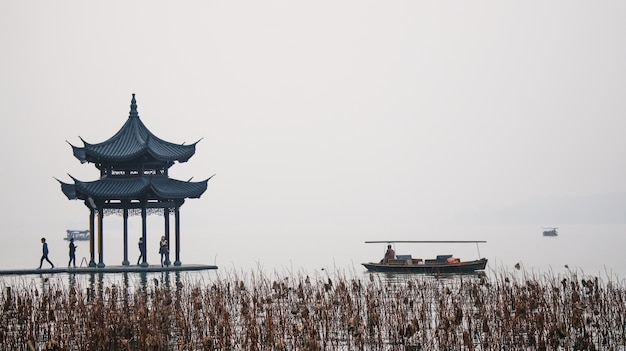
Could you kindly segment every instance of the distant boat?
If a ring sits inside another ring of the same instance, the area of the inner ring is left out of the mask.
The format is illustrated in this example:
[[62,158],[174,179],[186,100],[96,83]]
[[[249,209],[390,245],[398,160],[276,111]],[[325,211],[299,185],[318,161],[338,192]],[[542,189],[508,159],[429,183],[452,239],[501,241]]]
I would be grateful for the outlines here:
[[89,240],[90,238],[90,231],[88,230],[73,230],[69,229],[65,231],[67,232],[67,233],[65,238],[63,239],[68,241],[72,239],[77,240],[82,240],[80,241]]
[[555,227],[544,227],[542,228],[546,230],[543,231],[543,236],[557,236],[558,234],[557,229],[559,228]]
[[[410,255],[396,255],[396,259],[390,259],[386,261],[363,263],[362,264],[367,270],[375,272],[412,273],[434,274],[445,273],[471,273],[485,269],[487,262],[487,258],[480,258],[476,260],[466,261],[462,261],[458,258],[453,257],[453,255],[439,255],[434,259],[428,259],[414,258]],[[478,243],[484,243],[487,241],[366,241],[366,243],[476,243],[478,248]]]

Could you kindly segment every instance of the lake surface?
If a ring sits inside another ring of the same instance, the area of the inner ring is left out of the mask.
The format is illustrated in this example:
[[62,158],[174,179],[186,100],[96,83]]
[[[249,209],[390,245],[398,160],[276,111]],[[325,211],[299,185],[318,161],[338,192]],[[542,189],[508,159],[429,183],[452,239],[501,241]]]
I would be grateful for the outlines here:
[[[533,274],[557,274],[572,271],[582,274],[598,276],[603,279],[623,280],[626,276],[626,260],[622,257],[626,234],[626,224],[612,225],[582,225],[560,226],[558,237],[543,237],[541,227],[525,225],[515,226],[479,226],[475,225],[422,227],[409,234],[354,233],[338,231],[325,233],[314,233],[306,232],[285,236],[262,233],[249,233],[202,235],[189,234],[182,238],[181,259],[184,263],[217,264],[220,272],[240,274],[259,272],[269,275],[336,273],[351,275],[360,275],[366,272],[360,263],[381,260],[387,244],[364,244],[369,240],[486,240],[485,244],[418,244],[395,244],[396,254],[411,254],[416,258],[430,258],[440,254],[451,254],[462,259],[474,259],[481,256],[489,259],[487,270],[492,272],[511,271],[517,262],[526,271]],[[41,252],[39,237],[14,237],[14,244],[0,247],[0,266],[4,269],[34,268],[38,266]],[[109,265],[120,265],[123,258],[121,235],[115,228],[107,228],[104,246],[105,263]],[[67,249],[68,242],[59,237],[48,237],[51,260],[58,266],[67,265],[68,256]],[[149,236],[148,259],[150,264],[159,264],[158,247],[158,235]],[[89,257],[88,242],[78,242],[77,263],[84,257]],[[135,238],[131,236],[129,246],[129,261],[135,263],[138,255]],[[209,272],[201,279],[208,279],[217,272]]]

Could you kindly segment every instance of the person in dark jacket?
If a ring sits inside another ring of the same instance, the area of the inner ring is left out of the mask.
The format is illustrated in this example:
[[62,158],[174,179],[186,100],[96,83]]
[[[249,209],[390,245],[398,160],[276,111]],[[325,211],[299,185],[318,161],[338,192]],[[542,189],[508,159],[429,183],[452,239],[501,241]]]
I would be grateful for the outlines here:
[[73,262],[73,267],[76,267],[76,259],[75,254],[77,246],[74,243],[74,239],[72,238],[70,239],[69,248],[69,259],[68,266],[69,268],[72,264]]
[[164,265],[169,266],[169,247],[168,242],[165,236],[162,236],[161,239],[159,252],[161,256],[161,266],[163,267]]
[[40,260],[40,265],[37,269],[41,269],[44,260],[46,260],[51,266],[51,268],[54,268],[54,264],[49,260],[48,255],[49,252],[47,243],[45,238],[41,238],[42,248],[42,256]]
[[138,266],[141,262],[142,258],[145,259],[145,247],[146,247],[142,237],[140,237],[138,242],[138,246],[140,253],[140,255],[138,259],[137,264]]

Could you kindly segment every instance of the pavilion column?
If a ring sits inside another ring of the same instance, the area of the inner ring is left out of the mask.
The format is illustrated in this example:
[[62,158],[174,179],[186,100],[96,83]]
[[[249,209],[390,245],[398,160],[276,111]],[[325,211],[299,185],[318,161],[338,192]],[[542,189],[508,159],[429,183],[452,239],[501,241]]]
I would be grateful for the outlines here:
[[124,207],[123,212],[123,246],[124,258],[122,264],[123,266],[127,266],[131,264],[130,263],[128,259],[128,209]]
[[142,236],[143,244],[142,261],[140,265],[143,267],[148,267],[149,265],[147,262],[147,213],[145,205],[143,205],[141,210],[142,224]]
[[[170,220],[169,215],[170,213],[169,208],[166,207],[162,210],[164,210],[164,234],[167,241],[168,247],[168,253],[171,246],[170,243]],[[168,266],[171,264],[169,257],[169,252],[166,256],[166,260],[165,265]]]
[[103,261],[103,220],[104,212],[102,208],[99,208],[98,211],[98,262],[97,267],[100,268],[104,268],[105,266],[104,262]]
[[179,207],[176,207],[174,212],[175,216],[175,259],[174,266],[181,266],[180,255],[180,212]]
[[89,241],[90,256],[89,267],[94,267],[96,266],[95,259],[94,240],[95,242],[95,209],[91,208],[90,207],[89,219],[90,243]]

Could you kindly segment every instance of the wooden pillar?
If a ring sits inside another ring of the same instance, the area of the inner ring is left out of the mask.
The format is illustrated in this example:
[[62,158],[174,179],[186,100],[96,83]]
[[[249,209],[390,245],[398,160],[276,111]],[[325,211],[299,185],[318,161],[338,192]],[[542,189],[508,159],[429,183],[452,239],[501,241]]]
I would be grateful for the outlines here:
[[147,213],[145,205],[145,203],[142,207],[141,211],[142,223],[142,234],[144,249],[142,255],[142,261],[140,265],[143,267],[148,267],[149,265],[147,262],[147,238]]
[[180,256],[180,212],[179,207],[175,207],[175,211],[175,259],[174,266],[179,266],[181,265]]
[[127,266],[131,264],[130,263],[128,259],[128,209],[124,207],[123,212],[123,247],[124,257],[122,263],[123,266]]
[[104,262],[103,261],[103,220],[104,212],[102,208],[99,208],[98,211],[98,262],[97,267],[100,268],[104,268],[105,266]]
[[95,258],[94,242],[95,240],[95,209],[91,208],[90,207],[89,221],[90,241],[89,246],[90,252],[90,256],[89,267],[96,267]]
[[[169,208],[165,207],[167,208],[162,209],[164,210],[164,234],[166,238],[168,245],[168,252],[171,246],[170,241],[170,220],[169,215],[170,213]],[[166,257],[166,261],[165,263],[168,267],[171,263],[169,257],[169,253]]]

